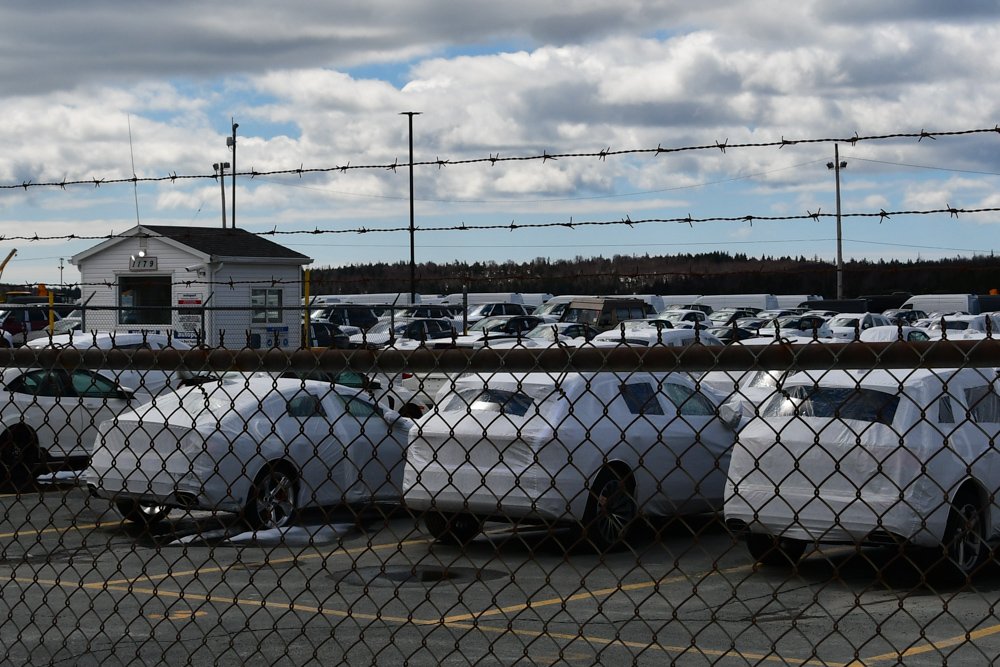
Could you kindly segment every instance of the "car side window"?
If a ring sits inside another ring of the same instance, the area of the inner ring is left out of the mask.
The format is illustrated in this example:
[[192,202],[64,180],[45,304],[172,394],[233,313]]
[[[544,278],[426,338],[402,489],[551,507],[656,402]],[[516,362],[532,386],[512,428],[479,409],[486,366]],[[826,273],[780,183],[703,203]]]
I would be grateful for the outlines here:
[[716,413],[714,406],[702,395],[683,385],[667,382],[663,383],[663,391],[678,410],[678,414],[684,416],[710,416]]
[[100,375],[88,373],[81,371],[72,371],[71,378],[73,393],[78,396],[84,398],[98,398],[102,399],[119,398],[121,394],[116,383]]
[[374,415],[382,416],[382,410],[376,406],[369,403],[358,396],[337,394],[335,395],[344,405],[348,413],[355,417],[360,421],[364,422],[370,417]]
[[10,382],[7,387],[11,392],[43,397],[58,397],[66,395],[63,378],[58,374],[45,370],[34,370],[26,373]]
[[944,424],[944,423],[953,424],[955,421],[950,395],[943,395],[938,400],[938,422]]
[[625,383],[621,385],[621,394],[631,414],[642,415],[664,415],[663,408],[656,396],[653,386],[647,382]]
[[979,386],[965,389],[966,398],[972,418],[976,423],[995,423],[1000,422],[1000,397],[993,390],[993,386]]
[[288,401],[287,408],[288,414],[296,418],[325,417],[326,413],[319,398],[307,392],[297,394]]

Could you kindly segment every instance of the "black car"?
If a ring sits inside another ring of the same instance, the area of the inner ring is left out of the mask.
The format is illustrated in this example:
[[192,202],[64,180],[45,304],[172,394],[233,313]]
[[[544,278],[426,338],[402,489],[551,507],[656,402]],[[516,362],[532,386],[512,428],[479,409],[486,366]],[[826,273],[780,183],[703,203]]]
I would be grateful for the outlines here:
[[323,347],[341,349],[349,349],[350,337],[341,330],[338,326],[325,322],[311,322],[310,327],[311,339],[310,346],[315,347]]

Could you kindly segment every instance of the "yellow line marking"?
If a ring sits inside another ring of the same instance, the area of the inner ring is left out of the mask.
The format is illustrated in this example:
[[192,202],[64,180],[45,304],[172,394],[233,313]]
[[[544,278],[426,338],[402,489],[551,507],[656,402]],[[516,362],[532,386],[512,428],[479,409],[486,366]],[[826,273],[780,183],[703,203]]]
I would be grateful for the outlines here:
[[901,652],[891,652],[852,662],[848,667],[861,667],[872,662],[891,660],[901,661],[903,658],[953,646],[992,635],[1000,633],[1000,624],[946,639],[914,647]]
[[109,524],[96,524],[91,524],[71,525],[64,528],[51,528],[39,530],[25,531],[20,531],[4,534],[0,534],[0,538],[8,538],[12,537],[17,538],[23,536],[55,532],[66,532],[72,530],[78,530],[98,528],[102,525],[111,525]]
[[[521,611],[538,607],[555,605],[613,594],[620,591],[630,591],[688,581],[699,581],[715,575],[745,572],[753,569],[754,564],[719,570],[714,570],[691,575],[682,575],[645,582],[617,586],[594,591],[589,591],[562,598],[553,598],[541,601],[529,601],[525,603],[501,608],[494,608],[483,612],[458,615],[445,618],[445,622],[456,622]],[[816,555],[826,556],[846,551],[853,551],[855,547],[841,547],[834,549],[812,552]]]
[[[338,549],[330,552],[306,554],[277,559],[270,559],[265,563],[270,566],[291,562],[356,554],[371,551],[380,551],[388,549],[399,549],[405,546],[428,543],[431,538],[401,542],[369,545],[347,549]],[[215,572],[222,572],[247,566],[248,563],[238,562],[231,565],[149,575],[143,575],[133,578],[86,584],[79,584],[85,588],[99,588],[127,584],[132,584],[139,581],[147,581],[152,582],[169,578],[198,575]]]
[[[224,597],[186,592],[104,585],[104,589],[133,594],[139,593],[157,597],[166,597],[203,602],[277,609],[295,612],[304,612],[331,616],[423,626],[438,626],[497,633],[566,640],[571,642],[582,641],[592,644],[607,646],[615,645],[648,650],[652,648],[671,653],[688,653],[753,660],[831,667],[848,667],[843,663],[839,663],[817,660],[786,659],[779,656],[695,648],[688,646],[672,646],[651,642],[640,642],[589,636],[578,634],[556,633],[505,627],[494,627],[475,624],[449,622],[445,619],[423,619],[387,616],[380,613],[374,614],[340,610],[300,604]],[[79,583],[15,578],[16,582],[30,584],[44,584],[68,588],[84,587]]]

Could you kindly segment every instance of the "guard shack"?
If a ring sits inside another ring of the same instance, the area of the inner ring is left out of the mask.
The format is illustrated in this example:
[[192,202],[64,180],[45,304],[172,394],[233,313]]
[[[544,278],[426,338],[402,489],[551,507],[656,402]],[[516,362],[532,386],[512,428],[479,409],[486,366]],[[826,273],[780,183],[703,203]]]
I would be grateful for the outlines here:
[[87,331],[158,332],[193,345],[199,343],[236,348],[298,347],[301,341],[301,281],[303,266],[313,263],[311,258],[245,230],[179,226],[139,225],[70,258],[81,272],[81,298]]

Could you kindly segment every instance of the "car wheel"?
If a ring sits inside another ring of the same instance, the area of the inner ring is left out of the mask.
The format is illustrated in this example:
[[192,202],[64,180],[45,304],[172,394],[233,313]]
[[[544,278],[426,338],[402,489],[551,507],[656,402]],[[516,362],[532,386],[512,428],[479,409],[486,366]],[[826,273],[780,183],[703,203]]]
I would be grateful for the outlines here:
[[296,514],[295,499],[295,479],[288,471],[281,467],[273,466],[269,464],[252,485],[244,515],[245,520],[254,530],[280,528],[288,525]]
[[33,474],[36,468],[39,458],[37,450],[33,445],[24,446],[18,443],[8,431],[0,442],[0,485],[6,486],[15,490],[22,490],[28,487],[33,480]]
[[591,489],[591,493],[583,523],[585,537],[595,548],[602,552],[615,550],[625,546],[628,535],[638,515],[638,509],[634,496],[634,484],[631,473],[623,474],[616,469],[606,469],[599,474],[595,483]]
[[482,522],[472,514],[460,513],[456,514],[439,512],[431,510],[424,515],[424,522],[429,532],[436,540],[464,546],[473,540],[482,531]]
[[117,509],[122,516],[124,520],[141,525],[150,526],[157,524],[163,520],[168,516],[170,509],[165,506],[146,502],[128,501],[117,501],[115,504]]
[[945,566],[939,569],[940,574],[945,578],[963,581],[974,574],[984,561],[987,549],[983,539],[984,519],[980,504],[974,493],[966,491],[960,491],[952,502],[943,542],[946,561],[940,564]]
[[747,537],[747,545],[750,552],[755,561],[763,565],[771,567],[787,567],[796,565],[803,555],[806,545],[805,541],[761,533],[749,533]]

